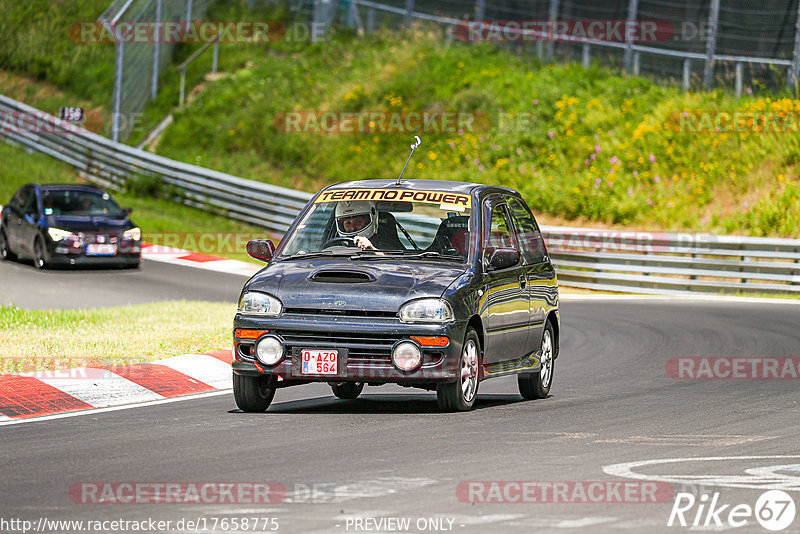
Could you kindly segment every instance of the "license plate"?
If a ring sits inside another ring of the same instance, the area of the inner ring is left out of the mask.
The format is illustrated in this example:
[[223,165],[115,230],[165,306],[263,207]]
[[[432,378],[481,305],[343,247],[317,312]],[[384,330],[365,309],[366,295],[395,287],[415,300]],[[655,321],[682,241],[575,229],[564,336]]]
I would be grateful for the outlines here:
[[330,350],[301,349],[301,374],[308,375],[338,375],[338,350],[328,349]]
[[86,255],[93,256],[103,256],[115,255],[117,251],[116,245],[112,244],[88,244],[86,247]]

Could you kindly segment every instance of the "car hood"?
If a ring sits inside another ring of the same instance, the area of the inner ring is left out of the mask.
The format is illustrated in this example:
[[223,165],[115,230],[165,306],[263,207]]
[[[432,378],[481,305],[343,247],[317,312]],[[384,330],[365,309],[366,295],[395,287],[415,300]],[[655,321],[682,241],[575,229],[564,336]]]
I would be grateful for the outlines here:
[[269,293],[280,299],[287,310],[324,309],[347,311],[370,311],[397,312],[402,304],[411,299],[427,297],[440,297],[444,291],[455,279],[466,271],[466,265],[459,265],[421,262],[413,260],[404,262],[397,258],[387,261],[361,261],[321,259],[301,260],[288,260],[272,263],[250,280],[243,289]]
[[123,231],[133,227],[132,223],[127,217],[123,218],[111,218],[102,216],[86,217],[64,216],[47,216],[47,225],[51,228],[57,228],[68,231],[75,232],[108,232]]

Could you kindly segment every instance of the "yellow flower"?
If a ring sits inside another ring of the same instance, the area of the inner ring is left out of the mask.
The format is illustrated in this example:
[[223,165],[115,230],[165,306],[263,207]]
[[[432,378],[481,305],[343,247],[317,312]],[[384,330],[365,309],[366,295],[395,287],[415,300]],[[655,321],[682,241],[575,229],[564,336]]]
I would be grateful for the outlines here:
[[457,64],[458,68],[463,68],[464,66],[464,62],[460,62]]
[[429,151],[428,154],[428,158],[431,160],[435,160],[437,159],[437,155],[432,151]]

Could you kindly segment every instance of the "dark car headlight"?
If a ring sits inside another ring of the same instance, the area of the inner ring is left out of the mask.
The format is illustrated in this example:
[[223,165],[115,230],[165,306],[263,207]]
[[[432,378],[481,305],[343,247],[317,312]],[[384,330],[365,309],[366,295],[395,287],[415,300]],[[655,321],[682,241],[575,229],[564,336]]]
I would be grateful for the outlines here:
[[407,302],[399,309],[399,317],[402,322],[417,322],[440,323],[450,322],[454,320],[454,314],[451,306],[446,300],[437,298],[424,298]]
[[283,309],[281,301],[275,297],[265,293],[248,291],[242,295],[239,302],[238,311],[243,314],[250,315],[278,316],[282,313]]

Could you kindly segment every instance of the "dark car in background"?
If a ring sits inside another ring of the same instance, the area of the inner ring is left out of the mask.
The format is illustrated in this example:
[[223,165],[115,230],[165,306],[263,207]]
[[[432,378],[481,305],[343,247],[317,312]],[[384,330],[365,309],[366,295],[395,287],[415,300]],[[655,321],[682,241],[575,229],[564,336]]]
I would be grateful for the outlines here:
[[129,218],[130,210],[121,208],[108,193],[96,187],[85,185],[50,185],[28,184],[18,190],[7,205],[3,207],[0,219],[0,259],[12,260],[18,257],[31,258],[36,268],[40,269],[59,264],[66,265],[114,265],[134,268],[139,266],[141,258],[141,231]]
[[506,188],[476,184],[426,180],[403,181],[371,180],[341,183],[321,190],[302,210],[276,250],[270,240],[254,240],[247,245],[249,254],[270,263],[244,285],[234,323],[233,387],[237,406],[247,412],[267,410],[278,388],[314,382],[328,382],[338,398],[355,399],[366,385],[396,384],[436,391],[440,408],[447,411],[472,410],[480,381],[495,376],[518,375],[519,391],[526,400],[548,396],[559,346],[558,282],[534,216],[518,192]]

